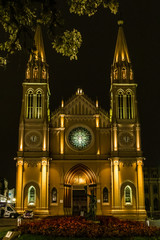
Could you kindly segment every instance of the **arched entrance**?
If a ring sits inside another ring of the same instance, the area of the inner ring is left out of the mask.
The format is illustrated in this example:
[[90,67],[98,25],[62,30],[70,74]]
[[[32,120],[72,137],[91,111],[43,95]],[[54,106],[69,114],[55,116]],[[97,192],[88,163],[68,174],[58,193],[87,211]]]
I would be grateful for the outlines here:
[[86,166],[82,164],[78,164],[73,167],[66,173],[64,181],[65,190],[64,195],[64,211],[66,215],[70,214],[75,215],[84,215],[87,213],[89,204],[89,200],[87,197],[87,192],[88,194],[92,192],[93,190],[96,195],[96,177],[93,171],[91,170]]

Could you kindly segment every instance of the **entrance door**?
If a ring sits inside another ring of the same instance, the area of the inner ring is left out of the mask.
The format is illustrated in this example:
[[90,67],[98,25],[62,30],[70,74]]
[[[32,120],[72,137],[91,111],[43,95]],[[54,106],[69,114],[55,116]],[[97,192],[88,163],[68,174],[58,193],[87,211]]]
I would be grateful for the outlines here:
[[87,197],[85,191],[86,190],[73,190],[73,214],[74,216],[78,216],[82,215],[82,216],[86,214],[87,212]]

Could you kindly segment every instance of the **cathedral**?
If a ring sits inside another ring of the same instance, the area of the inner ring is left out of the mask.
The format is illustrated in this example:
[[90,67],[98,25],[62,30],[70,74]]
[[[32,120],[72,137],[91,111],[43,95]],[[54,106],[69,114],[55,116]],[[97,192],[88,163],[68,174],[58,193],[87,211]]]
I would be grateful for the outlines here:
[[66,102],[62,101],[60,107],[50,114],[49,103],[50,92],[49,83],[49,71],[46,59],[41,29],[40,25],[37,26],[34,39],[36,48],[35,52],[30,57],[26,69],[25,79],[22,85],[23,89],[21,114],[19,125],[19,133],[18,150],[16,160],[16,210],[21,213],[26,209],[30,209],[34,210],[35,214],[48,215],[78,215],[85,216],[89,210],[90,194],[96,195],[96,215],[108,215],[123,218],[138,219],[143,220],[146,216],[144,197],[143,154],[141,150],[140,127],[136,94],[137,83],[135,81],[130,58],[123,29],[123,21],[118,21],[119,26],[115,51],[111,68],[110,99],[110,108],[108,112],[101,108],[98,103],[91,100],[82,89],[78,88],[74,95]]

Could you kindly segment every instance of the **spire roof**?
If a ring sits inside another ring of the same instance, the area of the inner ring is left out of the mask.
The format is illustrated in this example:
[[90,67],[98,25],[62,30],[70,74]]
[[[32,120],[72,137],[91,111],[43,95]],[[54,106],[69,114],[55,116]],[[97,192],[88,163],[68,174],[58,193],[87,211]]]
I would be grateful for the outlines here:
[[[35,57],[38,61],[38,58],[40,58],[42,62],[46,62],[46,58],[44,48],[44,46],[42,34],[41,26],[38,24],[36,28],[34,39],[34,41],[36,49],[35,53]],[[30,59],[31,61],[31,56]]]
[[130,63],[130,61],[127,45],[123,29],[122,24],[123,26],[123,21],[121,20],[119,21],[118,22],[119,28],[118,33],[116,45],[115,50],[113,62],[113,64],[118,62],[125,61],[129,63]]

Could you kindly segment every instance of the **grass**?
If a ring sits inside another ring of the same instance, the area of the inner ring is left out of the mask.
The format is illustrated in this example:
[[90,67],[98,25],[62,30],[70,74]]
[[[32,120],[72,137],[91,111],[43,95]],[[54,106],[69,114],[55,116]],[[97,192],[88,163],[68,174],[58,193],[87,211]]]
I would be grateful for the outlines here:
[[[71,238],[59,237],[55,238],[51,236],[35,235],[29,234],[25,234],[21,236],[17,239],[20,240],[54,240],[52,239],[57,240],[90,240],[92,239],[86,238]],[[160,240],[160,237],[156,238],[158,237],[134,237],[129,238],[125,237],[127,238],[107,238],[93,239],[96,240],[113,240],[111,239],[118,240]]]

